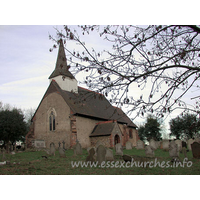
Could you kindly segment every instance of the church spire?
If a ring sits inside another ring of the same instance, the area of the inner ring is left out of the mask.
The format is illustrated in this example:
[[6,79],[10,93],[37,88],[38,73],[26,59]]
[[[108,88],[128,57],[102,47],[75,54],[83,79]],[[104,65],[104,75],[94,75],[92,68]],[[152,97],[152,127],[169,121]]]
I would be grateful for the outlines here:
[[54,70],[50,76],[49,78],[51,83],[52,80],[55,80],[62,90],[69,91],[69,92],[73,92],[77,93],[78,91],[77,81],[74,76],[73,76],[69,70],[69,65],[68,67],[67,62],[64,47],[62,39],[60,39],[59,42],[59,47],[57,59],[56,65]]
[[63,42],[61,38],[59,41],[59,49],[58,53],[57,60],[56,64],[55,69],[50,76],[49,79],[51,79],[57,76],[62,75],[65,77],[68,77],[72,79],[76,79],[75,78],[68,69],[69,69],[69,66],[67,66],[67,62],[65,52]]

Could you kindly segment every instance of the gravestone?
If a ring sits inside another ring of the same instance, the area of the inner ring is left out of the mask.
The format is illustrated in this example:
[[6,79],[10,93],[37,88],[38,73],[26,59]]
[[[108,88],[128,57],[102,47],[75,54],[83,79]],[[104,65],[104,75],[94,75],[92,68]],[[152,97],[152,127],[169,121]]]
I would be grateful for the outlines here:
[[191,144],[195,141],[193,139],[189,139],[187,142],[188,149],[191,151],[192,149],[191,148]]
[[160,149],[161,142],[162,141],[155,141],[156,145],[157,150],[159,147]]
[[61,142],[58,143],[60,149],[61,146]]
[[99,145],[96,152],[97,152],[97,156],[96,161],[100,164],[104,161],[106,161],[106,156],[105,158],[106,154],[106,149],[103,145]]
[[112,150],[108,148],[106,148],[106,156],[105,154],[106,161],[114,161],[113,150]]
[[65,142],[63,140],[62,144],[63,142],[63,149],[66,150],[65,147]]
[[95,149],[94,148],[90,148],[88,152],[89,154],[86,158],[87,163],[88,162],[92,162],[91,163],[95,162],[94,153],[95,155]]
[[138,140],[137,143],[136,149],[144,149],[144,142],[140,140]]
[[200,138],[195,138],[195,140],[193,141],[200,143]]
[[162,148],[163,150],[167,150],[168,152],[169,148],[169,140],[162,140]]
[[66,158],[65,152],[63,148],[59,147],[59,153],[60,157],[64,158],[65,156]]
[[174,142],[176,141],[172,140],[169,145],[169,153],[170,157],[175,158],[173,157],[178,157],[179,156],[178,145]]
[[149,142],[149,147],[150,145],[151,149],[156,150],[157,148],[157,147],[156,143],[154,139],[151,139]]
[[131,150],[132,148],[132,143],[129,141],[127,141],[126,144],[126,150]]
[[182,141],[180,140],[175,140],[175,142],[178,146],[178,150],[179,152],[182,151]]
[[192,152],[194,158],[198,158],[199,160],[200,156],[200,144],[197,142],[195,142],[191,144]]
[[50,145],[50,155],[54,155],[55,157],[55,150],[56,152],[55,146],[54,142],[53,144],[52,142]]
[[73,149],[74,149],[74,155],[82,155],[82,149],[81,145],[77,140],[77,142]]
[[115,146],[115,155],[118,155],[123,156],[123,148],[121,144],[119,143],[118,142]]
[[154,157],[154,150],[150,147],[152,146],[148,145],[145,147],[145,153],[147,157]]

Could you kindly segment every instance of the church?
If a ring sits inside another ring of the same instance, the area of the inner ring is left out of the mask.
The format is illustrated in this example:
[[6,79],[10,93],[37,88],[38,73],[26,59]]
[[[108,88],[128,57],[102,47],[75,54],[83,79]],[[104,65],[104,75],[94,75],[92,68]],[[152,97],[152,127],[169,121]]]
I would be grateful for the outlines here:
[[45,148],[49,148],[51,143],[54,143],[56,148],[63,146],[63,148],[71,148],[75,145],[77,141],[81,144],[82,148],[86,148],[91,146],[95,146],[97,142],[101,142],[104,146],[112,148],[115,144],[120,143],[124,146],[128,140],[135,146],[138,139],[137,127],[123,111],[119,108],[112,106],[105,96],[101,94],[78,86],[77,80],[69,70],[67,63],[63,42],[61,39],[59,42],[59,47],[55,69],[49,77],[50,83],[32,119],[32,123],[30,130],[26,136],[26,141],[27,147]]

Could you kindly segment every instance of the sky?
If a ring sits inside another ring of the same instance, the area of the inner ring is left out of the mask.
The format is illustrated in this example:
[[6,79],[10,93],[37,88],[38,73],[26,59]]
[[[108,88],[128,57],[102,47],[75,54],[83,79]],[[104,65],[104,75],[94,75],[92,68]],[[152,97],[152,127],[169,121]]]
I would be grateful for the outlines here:
[[[56,62],[58,49],[56,49],[51,52],[49,50],[54,43],[49,38],[49,34],[54,35],[56,34],[55,28],[60,29],[64,26],[61,25],[0,25],[0,101],[4,104],[9,104],[23,110],[32,108],[36,109],[40,102],[49,84],[48,78],[54,69]],[[88,41],[88,46],[96,48],[100,46],[103,50],[104,44],[98,41],[98,37],[91,35]],[[169,120],[177,116],[181,111],[174,111],[165,121],[166,132],[169,133]],[[186,95],[185,100],[189,103],[195,103],[191,101],[191,95],[195,96],[197,93]],[[139,125],[145,122],[145,120],[137,117],[134,122]],[[137,87],[133,92],[140,94]],[[80,80],[80,76],[75,79]]]

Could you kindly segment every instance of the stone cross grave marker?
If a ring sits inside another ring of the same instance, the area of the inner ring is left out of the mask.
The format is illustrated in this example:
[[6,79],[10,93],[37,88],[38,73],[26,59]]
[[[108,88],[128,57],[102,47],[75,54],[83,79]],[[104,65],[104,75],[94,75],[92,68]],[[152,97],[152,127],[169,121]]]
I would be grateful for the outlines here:
[[97,149],[97,158],[96,159],[100,165],[103,161],[106,161],[106,156],[105,158],[106,154],[106,149],[103,145],[99,145]]
[[65,149],[65,142],[63,140],[62,144],[63,142],[63,149]]
[[126,144],[126,150],[131,150],[132,148],[132,143],[129,141],[127,141]]
[[50,144],[50,155],[54,155],[55,157],[55,150],[56,152],[55,145],[53,142]]
[[119,143],[118,142],[115,146],[115,152],[116,150],[115,155],[117,155],[123,156],[123,148],[121,144]]
[[197,142],[195,142],[191,144],[192,152],[194,158],[198,158],[199,160],[200,156],[200,144]]

